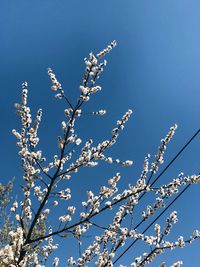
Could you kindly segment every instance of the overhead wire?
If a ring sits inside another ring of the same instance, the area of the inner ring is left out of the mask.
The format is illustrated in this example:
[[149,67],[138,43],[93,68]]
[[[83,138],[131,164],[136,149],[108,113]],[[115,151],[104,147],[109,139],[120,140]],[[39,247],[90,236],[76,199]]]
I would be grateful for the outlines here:
[[[155,184],[155,182],[159,180],[159,179],[167,170],[181,154],[189,145],[197,136],[200,132],[200,127],[195,133],[186,143],[172,159],[167,165],[155,179],[152,183],[151,186]],[[162,216],[177,199],[189,188],[191,184],[189,184],[174,198],[175,199],[168,204],[168,205],[145,229],[142,233],[143,234]],[[139,239],[135,239],[117,258],[113,263],[114,264],[116,264],[122,256],[124,256],[138,240]],[[145,194],[144,192],[139,199],[141,199]]]

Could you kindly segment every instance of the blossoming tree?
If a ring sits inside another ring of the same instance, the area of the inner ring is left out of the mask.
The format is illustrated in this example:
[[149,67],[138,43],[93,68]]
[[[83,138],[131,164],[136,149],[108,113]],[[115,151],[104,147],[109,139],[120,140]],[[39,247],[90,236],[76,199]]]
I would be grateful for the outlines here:
[[[23,197],[20,202],[15,200],[12,204],[10,211],[13,215],[14,225],[5,233],[0,252],[0,266],[34,266],[38,267],[46,266],[48,258],[59,247],[54,242],[53,237],[64,238],[65,242],[70,242],[68,237],[74,238],[78,242],[79,256],[71,255],[66,260],[65,266],[94,266],[103,267],[116,265],[119,258],[129,250],[122,250],[127,240],[131,240],[132,245],[139,241],[147,244],[147,249],[138,256],[132,259],[132,267],[146,266],[166,250],[182,247],[200,237],[200,233],[197,229],[186,239],[181,236],[173,242],[167,241],[167,236],[173,226],[177,221],[177,211],[172,212],[166,219],[166,224],[162,226],[156,223],[156,219],[141,233],[138,228],[142,224],[157,215],[160,210],[166,210],[165,201],[179,192],[181,188],[185,188],[200,181],[200,174],[189,176],[179,175],[169,183],[158,187],[154,187],[156,181],[155,174],[162,163],[165,149],[175,132],[177,125],[172,126],[164,139],[162,139],[154,160],[150,163],[150,154],[145,157],[143,169],[135,184],[129,184],[122,190],[117,186],[121,177],[120,173],[116,173],[112,178],[95,193],[90,190],[86,192],[87,197],[83,199],[81,208],[68,204],[74,189],[68,187],[68,182],[81,167],[95,167],[99,161],[105,161],[110,164],[115,163],[125,167],[131,166],[133,161],[116,159],[105,155],[106,150],[115,144],[119,135],[133,112],[129,109],[117,123],[110,136],[107,140],[103,140],[98,144],[94,146],[92,138],[83,143],[76,129],[77,120],[84,114],[84,107],[93,95],[102,89],[97,82],[106,64],[105,56],[117,45],[114,40],[107,48],[95,55],[92,53],[84,60],[86,65],[80,90],[80,95],[76,103],[71,103],[53,71],[49,67],[48,72],[56,98],[66,101],[67,108],[64,110],[65,120],[61,122],[62,135],[57,138],[59,153],[54,156],[51,162],[47,162],[43,152],[37,149],[39,141],[38,130],[42,116],[42,109],[37,110],[36,120],[32,120],[31,112],[27,102],[27,82],[22,83],[22,100],[20,104],[15,104],[17,112],[21,119],[22,127],[20,131],[14,130],[12,131],[16,138],[22,163],[24,181],[22,187]],[[136,217],[140,222],[134,226],[135,207],[140,205],[142,197],[147,194],[152,194],[156,197],[154,203],[147,206],[143,212]],[[50,216],[53,209],[65,202],[65,211],[57,217],[56,223],[52,221]],[[97,116],[101,116],[107,114],[104,109],[91,113]],[[110,214],[106,222],[98,219],[103,213]],[[90,241],[84,242],[87,233],[94,233],[94,229],[98,235],[91,235]],[[149,235],[145,232],[154,224],[154,235]],[[53,263],[54,267],[59,266],[59,258],[55,257]],[[181,266],[181,260],[171,265],[175,267]],[[160,264],[164,267],[165,263]]]

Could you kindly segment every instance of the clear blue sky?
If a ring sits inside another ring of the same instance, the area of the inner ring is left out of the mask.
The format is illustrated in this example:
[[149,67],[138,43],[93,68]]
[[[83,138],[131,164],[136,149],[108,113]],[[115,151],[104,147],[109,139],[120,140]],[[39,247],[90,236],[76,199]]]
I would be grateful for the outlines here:
[[[84,138],[93,137],[96,142],[100,141],[108,136],[117,119],[129,108],[134,109],[134,114],[120,138],[115,148],[109,152],[112,156],[134,160],[134,166],[127,170],[102,164],[95,170],[85,170],[75,177],[72,183],[78,197],[84,198],[84,191],[90,188],[94,190],[101,185],[118,170],[123,174],[124,183],[134,182],[139,174],[146,154],[154,155],[160,140],[172,124],[177,123],[179,127],[173,141],[168,147],[166,155],[166,163],[193,134],[199,128],[200,100],[200,1],[178,0],[159,1],[111,0],[94,1],[90,0],[79,1],[55,0],[29,1],[25,0],[15,1],[2,0],[0,12],[0,62],[1,94],[0,103],[1,137],[0,142],[1,152],[1,178],[4,182],[16,175],[16,183],[20,185],[21,177],[20,160],[18,156],[14,138],[11,133],[12,129],[20,126],[19,121],[15,114],[14,103],[20,100],[21,84],[24,80],[28,81],[29,87],[29,99],[33,111],[40,107],[44,110],[43,122],[40,129],[41,146],[46,154],[52,154],[56,148],[56,137],[59,133],[59,124],[63,117],[64,104],[54,99],[50,87],[49,79],[46,73],[47,67],[52,67],[72,101],[76,101],[77,96],[84,66],[83,59],[91,50],[95,52],[103,48],[115,38],[118,42],[118,47],[108,56],[108,64],[100,82],[104,90],[92,99],[86,110],[90,111],[105,108],[108,112],[108,116],[104,118],[84,118],[79,129]],[[199,186],[193,186],[176,205],[175,209],[179,212],[180,223],[174,227],[174,236],[184,233],[187,237],[195,227],[200,229],[199,205],[200,201]],[[163,178],[167,180],[175,177],[181,170],[186,174],[199,173],[199,165],[200,137],[198,137],[177,161]],[[164,259],[170,264],[177,259],[183,259],[185,266],[199,267],[199,255],[200,241],[190,247],[167,254]],[[129,258],[137,255],[133,249],[122,261],[130,264]],[[62,258],[68,249],[69,244],[65,248],[63,245],[58,255]],[[160,260],[151,266],[158,266]]]

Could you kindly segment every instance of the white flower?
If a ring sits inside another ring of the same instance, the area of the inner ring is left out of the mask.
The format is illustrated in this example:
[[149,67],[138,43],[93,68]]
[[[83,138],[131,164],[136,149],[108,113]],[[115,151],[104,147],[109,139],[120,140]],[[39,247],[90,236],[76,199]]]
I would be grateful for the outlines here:
[[70,206],[66,209],[71,213],[74,214],[76,209],[74,206]]
[[69,215],[64,215],[59,217],[59,221],[64,222],[72,221],[71,220],[71,216]]
[[57,206],[58,205],[58,201],[55,200],[53,203],[54,206]]
[[184,263],[182,261],[178,261],[172,265],[170,266],[173,267],[179,267]]
[[17,215],[16,213],[15,218],[17,221],[20,221],[20,217],[18,213]]
[[110,157],[108,157],[107,160],[108,163],[111,164],[113,163],[113,159]]
[[82,140],[79,138],[77,139],[76,140],[76,144],[77,146],[81,144]]
[[126,166],[131,166],[133,163],[133,161],[129,160],[125,160],[127,161],[123,162],[123,165]]
[[111,201],[107,201],[106,203],[105,201],[105,206],[111,207],[112,203]]
[[55,257],[53,262],[53,266],[56,267],[58,266],[59,262],[59,258],[57,257]]
[[49,214],[50,210],[48,209],[46,209],[42,212],[45,214]]

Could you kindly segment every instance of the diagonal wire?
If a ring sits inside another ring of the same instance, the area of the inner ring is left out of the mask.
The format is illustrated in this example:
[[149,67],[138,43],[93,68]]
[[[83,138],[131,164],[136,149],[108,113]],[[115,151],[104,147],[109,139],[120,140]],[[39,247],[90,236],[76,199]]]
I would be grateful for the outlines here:
[[[197,136],[200,132],[200,127],[195,133],[187,142],[179,151],[167,165],[152,183],[151,185],[155,184],[155,183],[167,170],[180,155],[187,147]],[[143,234],[161,217],[175,201],[189,188],[190,184],[183,189],[171,203],[158,215],[142,233]],[[138,239],[136,239],[123,251],[113,263],[115,264],[121,257],[125,255],[130,248],[136,243]],[[139,198],[141,199],[145,194],[145,193]]]
[[188,141],[180,150],[168,164],[163,170],[152,183],[151,185],[154,185],[157,180],[161,177],[164,172],[165,174],[165,172],[172,164],[180,155],[186,148],[195,138],[200,132],[200,127],[195,133]]
[[[179,151],[167,165],[155,179],[152,183],[151,186],[154,185],[157,180],[159,180],[159,179],[167,170],[180,155],[187,147],[195,138],[200,132],[200,129],[198,129],[195,133],[187,142]],[[139,199],[140,200],[146,193],[147,192],[144,192]],[[152,173],[149,179],[149,182],[152,176]]]
[[[190,184],[188,184],[176,197],[173,201],[169,204],[168,205],[155,219],[151,222],[149,226],[148,225],[142,233],[143,234],[159,219],[170,207],[187,189],[192,185]],[[124,253],[121,253],[119,257],[113,262],[115,264],[127,251],[140,239],[136,239],[122,252]]]

